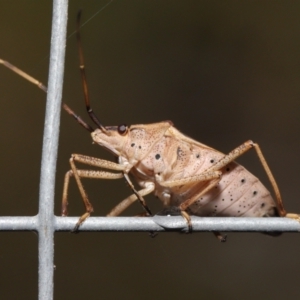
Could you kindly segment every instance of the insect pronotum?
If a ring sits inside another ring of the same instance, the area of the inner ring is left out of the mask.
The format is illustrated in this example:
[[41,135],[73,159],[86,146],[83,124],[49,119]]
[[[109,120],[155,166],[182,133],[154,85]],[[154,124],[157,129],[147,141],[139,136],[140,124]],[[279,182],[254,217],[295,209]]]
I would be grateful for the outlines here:
[[[70,160],[71,170],[67,172],[65,176],[62,200],[62,216],[67,215],[69,181],[71,177],[75,178],[85,206],[86,211],[79,219],[74,229],[75,231],[94,211],[81,182],[81,178],[115,179],[124,178],[134,193],[122,201],[109,212],[106,216],[118,216],[128,207],[137,200],[141,203],[147,215],[152,215],[143,197],[153,192],[163,203],[164,207],[176,207],[187,221],[190,231],[192,227],[190,215],[205,216],[263,217],[281,216],[300,220],[299,214],[289,214],[285,211],[280,193],[275,180],[258,144],[251,141],[247,141],[226,155],[208,146],[189,138],[177,130],[170,121],[151,124],[110,126],[104,126],[92,110],[89,98],[79,28],[81,14],[79,13],[77,19],[77,36],[82,82],[86,109],[92,121],[96,124],[98,128],[94,129],[73,112],[67,105],[63,103],[63,108],[71,115],[87,130],[91,133],[92,140],[109,151],[118,158],[118,163],[79,154],[72,154]],[[272,185],[275,195],[275,202],[270,193],[259,180],[242,166],[234,161],[253,147]],[[0,59],[0,63],[22,76],[46,92],[46,87],[40,82],[9,63]],[[76,167],[75,162],[105,169],[100,171],[90,170],[81,170]],[[130,173],[134,178],[141,188],[138,192],[129,178]],[[215,233],[220,240],[225,241],[219,233]]]

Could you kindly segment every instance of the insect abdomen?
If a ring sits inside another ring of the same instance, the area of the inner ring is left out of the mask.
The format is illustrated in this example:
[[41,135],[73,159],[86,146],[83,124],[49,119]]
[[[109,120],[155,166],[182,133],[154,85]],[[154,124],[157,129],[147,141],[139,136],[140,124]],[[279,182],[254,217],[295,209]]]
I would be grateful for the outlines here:
[[246,217],[261,217],[266,215],[270,216],[274,214],[275,203],[270,193],[256,177],[239,164],[235,163],[232,163],[221,170],[223,174],[219,184],[208,193],[199,198],[190,208],[192,214],[203,216],[223,216]]

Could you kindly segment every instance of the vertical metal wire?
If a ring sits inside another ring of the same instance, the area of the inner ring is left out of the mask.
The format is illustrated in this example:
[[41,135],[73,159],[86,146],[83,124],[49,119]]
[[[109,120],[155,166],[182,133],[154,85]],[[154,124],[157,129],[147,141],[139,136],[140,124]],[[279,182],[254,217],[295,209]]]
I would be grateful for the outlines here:
[[53,299],[53,275],[54,235],[54,214],[53,216],[54,204],[55,174],[56,166],[58,144],[62,91],[65,51],[68,0],[53,0],[53,7],[50,62],[49,70],[48,91],[46,109],[46,114],[44,128],[42,158],[40,184],[39,205],[39,215],[38,213],[39,226],[39,300],[48,300]]

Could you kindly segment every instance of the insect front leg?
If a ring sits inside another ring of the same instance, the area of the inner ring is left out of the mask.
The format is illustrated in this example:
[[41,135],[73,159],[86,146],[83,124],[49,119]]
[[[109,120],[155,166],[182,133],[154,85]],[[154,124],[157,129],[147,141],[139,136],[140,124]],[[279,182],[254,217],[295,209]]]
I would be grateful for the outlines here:
[[81,181],[81,178],[109,179],[117,179],[123,177],[123,173],[115,173],[103,171],[85,170],[78,170],[75,164],[75,161],[92,166],[104,168],[113,170],[118,171],[124,171],[126,167],[125,166],[108,161],[92,157],[90,157],[78,154],[73,154],[70,159],[71,170],[66,173],[65,177],[63,193],[62,204],[62,215],[65,216],[68,214],[67,209],[68,202],[67,200],[69,181],[71,176],[74,176],[85,206],[86,212],[81,216],[74,229],[75,232],[83,222],[89,217],[91,212],[93,212],[93,208],[89,200]]

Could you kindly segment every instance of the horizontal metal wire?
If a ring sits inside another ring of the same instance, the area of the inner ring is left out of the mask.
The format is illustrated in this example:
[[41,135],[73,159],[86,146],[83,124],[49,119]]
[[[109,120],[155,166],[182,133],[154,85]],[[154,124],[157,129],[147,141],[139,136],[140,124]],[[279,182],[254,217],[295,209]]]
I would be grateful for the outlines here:
[[35,217],[0,217],[0,230],[3,231],[25,231],[38,230],[38,220],[37,216],[33,216]]
[[[168,216],[156,216],[152,217],[91,217],[84,222],[80,227],[80,231],[95,231],[112,232],[125,231],[129,232],[136,231],[155,231],[159,232],[170,231],[187,231],[187,226],[186,222],[182,217],[178,216],[166,217]],[[250,218],[218,217],[201,217],[191,216],[193,231],[232,231],[270,232],[274,231],[279,232],[300,232],[300,222],[287,218]],[[16,231],[37,230],[39,223],[38,217],[0,217],[0,230],[5,231],[14,230]],[[54,231],[72,231],[79,217],[58,217],[54,216]]]

